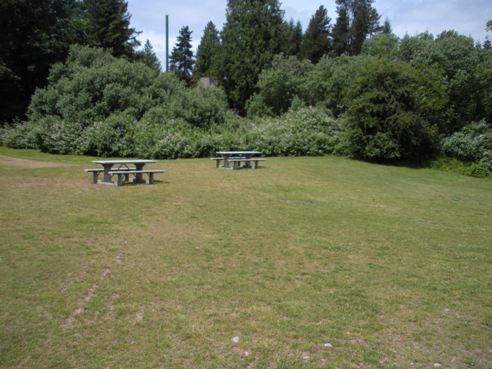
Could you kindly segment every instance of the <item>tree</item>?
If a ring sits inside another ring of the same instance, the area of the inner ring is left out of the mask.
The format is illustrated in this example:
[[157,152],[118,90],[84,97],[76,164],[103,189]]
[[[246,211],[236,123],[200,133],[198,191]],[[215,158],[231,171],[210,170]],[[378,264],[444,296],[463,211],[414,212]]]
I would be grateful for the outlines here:
[[149,40],[147,39],[145,44],[143,50],[137,51],[136,56],[136,60],[142,62],[159,73],[161,70],[161,66],[159,61],[157,57]]
[[307,60],[301,61],[294,56],[285,56],[280,54],[274,57],[271,68],[263,70],[259,77],[258,86],[259,92],[252,97],[248,102],[248,115],[265,115],[263,114],[279,115],[285,113],[291,106],[293,100],[299,93],[302,86],[302,82],[306,75],[312,68],[312,64]]
[[492,19],[490,20],[486,23],[486,30],[488,31],[492,31]]
[[274,55],[282,51],[283,31],[283,15],[278,0],[228,0],[226,15],[226,21],[221,35],[222,39],[222,44],[220,56],[220,81],[226,92],[230,105],[242,115],[245,111],[246,102],[255,90],[258,76],[263,69],[270,66]]
[[435,111],[443,107],[439,104],[430,104],[429,99],[435,100],[435,96],[443,95],[444,87],[441,82],[429,83],[429,76],[421,73],[407,63],[395,60],[358,56],[354,60],[352,76],[345,83],[342,100],[347,109],[346,114],[348,132],[346,137],[352,156],[370,160],[403,159],[417,159],[431,156],[436,151],[437,133],[437,126],[428,118],[435,115]]
[[392,29],[391,25],[389,21],[390,20],[386,18],[386,19],[383,25],[382,29],[382,33],[385,34],[392,34]]
[[352,21],[350,33],[351,54],[356,55],[361,52],[363,41],[369,36],[370,36],[382,30],[379,24],[380,17],[376,9],[372,7],[373,0],[352,0],[351,5]]
[[299,20],[295,24],[292,18],[289,22],[284,22],[285,34],[285,39],[284,44],[283,51],[285,55],[289,55],[298,56],[300,53],[303,36],[302,26]]
[[199,45],[197,49],[196,65],[194,71],[194,78],[197,79],[201,77],[206,76],[213,78],[217,76],[217,61],[220,44],[219,34],[214,23],[210,21],[205,28]]
[[12,121],[15,117],[23,118],[32,94],[37,87],[44,87],[49,69],[53,63],[64,61],[68,52],[69,45],[73,43],[84,43],[82,28],[82,10],[78,1],[74,0],[39,0],[35,2],[16,0],[0,1],[0,124],[6,121]]
[[131,17],[127,11],[127,2],[123,0],[84,0],[86,15],[88,44],[92,46],[101,47],[107,49],[111,49],[114,56],[125,56],[132,57],[134,54],[134,50],[139,44],[136,38],[137,32],[129,26]]
[[337,7],[338,16],[335,25],[332,30],[333,44],[333,48],[334,54],[338,56],[349,53],[349,42],[350,22],[347,7],[340,3]]
[[301,47],[301,55],[314,63],[318,62],[323,55],[328,53],[332,49],[330,37],[330,18],[328,17],[326,8],[322,5],[321,5],[312,17],[303,38],[303,41]]
[[182,80],[189,82],[191,78],[194,63],[193,52],[191,48],[191,43],[192,39],[191,36],[192,32],[188,26],[183,26],[180,30],[177,38],[177,42],[172,51],[170,59],[170,70],[176,74]]

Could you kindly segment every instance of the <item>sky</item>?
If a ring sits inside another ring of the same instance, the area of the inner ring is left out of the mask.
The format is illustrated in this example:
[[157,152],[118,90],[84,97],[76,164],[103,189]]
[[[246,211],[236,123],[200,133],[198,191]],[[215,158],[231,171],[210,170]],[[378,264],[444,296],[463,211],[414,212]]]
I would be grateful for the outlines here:
[[[485,32],[485,23],[492,18],[492,0],[375,0],[374,5],[381,17],[381,23],[387,18],[390,22],[394,33],[401,37],[406,34],[413,35],[427,31],[437,34],[444,30],[452,29],[483,42],[487,34],[492,40],[492,32]],[[195,51],[199,43],[206,24],[211,20],[220,31],[225,21],[226,0],[128,0],[128,10],[131,15],[131,26],[142,33],[137,38],[144,44],[148,38],[163,66],[165,58],[165,15],[169,14],[169,53],[175,44],[179,29],[183,26],[188,26],[192,31],[192,44]],[[326,6],[333,25],[336,19],[335,0],[280,0],[282,8],[285,12],[285,19],[299,20],[305,30],[311,17],[320,5]]]

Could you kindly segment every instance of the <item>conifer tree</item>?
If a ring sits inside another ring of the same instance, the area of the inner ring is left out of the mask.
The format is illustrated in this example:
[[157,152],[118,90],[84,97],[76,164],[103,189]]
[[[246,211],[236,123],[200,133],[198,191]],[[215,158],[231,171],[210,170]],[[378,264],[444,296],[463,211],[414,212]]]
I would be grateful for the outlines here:
[[209,21],[205,28],[199,45],[197,49],[196,63],[194,71],[194,75],[195,79],[205,76],[216,78],[217,72],[218,53],[220,46],[220,41],[219,34],[216,27],[213,22]]
[[390,23],[388,19],[386,19],[383,25],[382,29],[382,33],[385,34],[391,34],[392,32],[391,24]]
[[295,24],[293,18],[288,22],[284,22],[285,32],[285,38],[283,52],[287,55],[298,56],[300,53],[301,46],[303,38],[302,24],[298,20]]
[[157,57],[149,40],[147,39],[145,44],[143,50],[137,52],[136,56],[136,60],[142,62],[151,68],[157,71],[158,72],[160,72],[161,68],[160,62],[159,61]]
[[326,8],[322,5],[321,5],[312,17],[305,33],[303,37],[303,41],[301,47],[301,55],[315,63],[319,61],[323,55],[328,53],[332,48],[330,37],[330,23],[331,19],[328,17]]
[[338,17],[332,31],[333,43],[333,49],[334,53],[338,56],[344,54],[349,54],[350,21],[347,7],[340,3],[337,8]]
[[381,31],[381,27],[379,25],[379,21],[380,17],[375,8],[373,8],[372,4],[374,0],[354,0],[350,3],[352,15],[352,21],[350,35],[351,54],[356,55],[360,53],[364,40],[375,33]]
[[220,81],[226,92],[230,105],[240,113],[244,114],[246,102],[255,90],[260,72],[271,64],[274,55],[282,51],[283,31],[283,15],[278,0],[228,0],[226,12],[226,23],[221,34],[222,42],[220,57]]
[[125,56],[132,57],[134,54],[134,50],[139,44],[136,38],[137,33],[134,29],[130,27],[130,15],[127,10],[128,6],[126,1],[122,0],[84,0],[86,15],[88,43],[93,46],[111,49],[114,56]]
[[193,52],[191,48],[191,36],[192,32],[188,26],[183,26],[180,30],[177,38],[177,42],[172,51],[170,59],[170,70],[175,73],[176,73],[179,78],[187,82],[189,82],[191,78],[194,63]]

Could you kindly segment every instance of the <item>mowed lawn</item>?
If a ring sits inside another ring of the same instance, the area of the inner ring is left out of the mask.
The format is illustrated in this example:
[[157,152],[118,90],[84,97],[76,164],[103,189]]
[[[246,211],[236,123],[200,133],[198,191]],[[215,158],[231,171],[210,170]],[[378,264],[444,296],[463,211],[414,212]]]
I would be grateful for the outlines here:
[[492,178],[477,179],[430,169],[416,169],[378,165],[332,157],[306,158],[270,158],[260,170],[226,171],[215,169],[215,163],[207,159],[163,161],[153,167],[166,169],[155,185],[116,187],[91,185],[91,175],[82,171],[93,166],[88,157],[58,156],[0,148],[0,368],[9,368],[449,368],[492,368]]

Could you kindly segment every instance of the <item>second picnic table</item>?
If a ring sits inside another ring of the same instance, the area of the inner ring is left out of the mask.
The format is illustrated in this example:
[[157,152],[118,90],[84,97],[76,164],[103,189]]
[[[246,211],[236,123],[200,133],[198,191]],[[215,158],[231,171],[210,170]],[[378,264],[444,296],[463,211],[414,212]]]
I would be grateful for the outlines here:
[[[218,156],[210,159],[216,160],[216,167],[226,169],[236,169],[253,168],[257,169],[259,166],[259,162],[267,159],[257,157],[263,153],[256,151],[220,151],[216,153]],[[251,163],[254,163],[254,167],[251,166]],[[223,162],[222,166],[220,165],[221,161]]]
[[[161,173],[165,170],[145,170],[143,169],[146,164],[157,163],[157,161],[148,159],[126,159],[122,160],[96,160],[91,162],[102,165],[103,169],[87,169],[84,171],[93,173],[93,183],[114,185],[121,186],[124,182],[128,183],[130,174],[135,177],[132,183],[143,183],[147,182],[143,178],[143,174],[147,174],[149,178],[147,183],[149,184],[153,183],[155,173]],[[112,176],[116,174],[118,179],[116,183],[112,181]],[[103,178],[101,181],[98,177],[101,172],[103,173]],[[128,166],[133,164],[135,168]],[[113,166],[118,166],[114,170]]]

